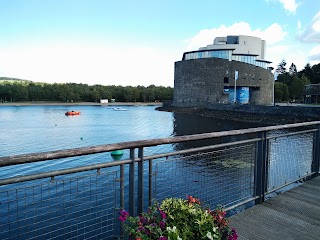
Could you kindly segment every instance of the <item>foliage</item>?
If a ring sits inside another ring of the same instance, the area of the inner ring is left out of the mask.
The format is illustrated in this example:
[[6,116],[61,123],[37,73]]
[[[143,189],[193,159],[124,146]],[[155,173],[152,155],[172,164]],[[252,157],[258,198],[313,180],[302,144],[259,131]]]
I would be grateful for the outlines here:
[[124,223],[124,229],[129,238],[139,240],[146,239],[169,240],[179,239],[183,240],[196,239],[221,239],[236,240],[238,236],[237,236],[236,231],[228,226],[229,222],[225,217],[225,213],[220,207],[212,211],[209,209],[202,206],[199,200],[191,196],[190,196],[185,200],[178,198],[168,198],[163,201],[160,206],[156,203],[151,206],[148,211],[143,213],[139,216],[134,217],[129,215],[126,211],[121,210],[119,220]]
[[151,102],[157,100],[161,101],[166,100],[171,100],[173,97],[173,88],[151,85],[147,87],[141,86],[134,87],[128,86],[129,87],[117,86],[108,86],[96,85],[90,86],[86,84],[77,84],[73,83],[63,84],[38,84],[34,83],[22,84],[18,81],[13,82],[15,83],[7,82],[0,84],[0,100],[5,101],[54,101],[69,102],[67,101],[77,102],[81,101],[88,102],[98,102],[102,99],[116,99],[116,101],[125,102],[144,102],[148,101]]
[[292,63],[289,69],[289,75],[292,77],[296,75],[297,73],[297,69],[295,64],[293,63]]
[[304,92],[304,86],[308,84],[316,84],[320,83],[320,64],[314,65],[312,66],[308,63],[303,70],[297,72],[296,66],[292,63],[289,69],[289,72],[287,72],[285,67],[287,63],[283,59],[276,70],[279,74],[277,80],[275,84],[275,99],[278,101],[286,101],[290,99],[302,100]]
[[286,64],[287,64],[285,60],[283,59],[278,65],[276,71],[277,73],[282,74],[286,72],[286,67],[285,69]]
[[275,87],[275,100],[278,101],[288,101],[289,99],[289,92],[288,87],[285,83],[281,82],[275,82],[274,89]]

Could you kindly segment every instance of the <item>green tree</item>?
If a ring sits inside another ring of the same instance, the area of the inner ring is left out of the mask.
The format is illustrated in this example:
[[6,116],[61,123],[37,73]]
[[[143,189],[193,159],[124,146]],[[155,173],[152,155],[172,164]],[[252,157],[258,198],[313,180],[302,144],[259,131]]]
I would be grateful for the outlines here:
[[292,77],[296,75],[297,75],[297,69],[295,64],[293,63],[292,63],[289,69],[289,73],[290,77]]
[[13,101],[24,101],[28,100],[28,91],[27,87],[20,84],[13,84],[12,87],[12,97]]
[[283,84],[285,83],[281,82],[275,82],[274,87],[274,93],[275,101],[277,102],[282,101],[283,95]]
[[289,91],[290,89],[290,98],[300,100],[302,98],[304,90],[304,81],[296,76],[295,75],[292,79],[292,81]]
[[286,62],[284,59],[278,64],[276,71],[277,73],[282,74],[286,73],[286,67],[285,67],[287,63]]

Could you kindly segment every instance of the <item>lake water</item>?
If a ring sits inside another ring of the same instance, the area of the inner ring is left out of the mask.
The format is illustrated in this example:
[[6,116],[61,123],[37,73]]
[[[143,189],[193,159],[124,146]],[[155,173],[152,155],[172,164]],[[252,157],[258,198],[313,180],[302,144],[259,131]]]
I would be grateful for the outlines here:
[[[127,111],[115,111],[112,107],[96,106],[0,106],[0,156],[6,156],[92,146],[121,142],[169,137],[209,132],[256,127],[256,124],[230,121],[185,114],[157,111],[155,106],[125,106]],[[36,213],[40,208],[42,212],[40,222],[52,218],[51,213],[58,217],[65,216],[66,219],[50,221],[50,228],[64,228],[66,221],[74,221],[72,213],[64,215],[64,211],[68,211],[74,208],[65,208],[66,204],[71,205],[78,204],[79,198],[83,209],[81,214],[85,213],[79,224],[90,217],[95,207],[97,212],[104,218],[102,226],[113,226],[114,205],[110,196],[120,194],[115,190],[105,187],[114,185],[114,180],[118,176],[107,177],[109,173],[102,173],[98,178],[96,172],[90,176],[86,175],[83,179],[74,177],[67,181],[57,178],[55,182],[49,184],[48,179],[39,181],[40,187],[34,187],[24,188],[24,184],[20,184],[20,190],[10,190],[10,186],[0,187],[0,215],[7,216],[0,221],[0,228],[6,229],[2,237],[12,236],[7,239],[16,239],[16,229],[21,229],[20,239],[25,239],[25,229],[38,229],[38,223],[33,219],[38,217]],[[169,196],[173,193],[181,192],[182,196],[186,192],[201,194],[202,189],[212,190],[211,194],[224,198],[229,201],[247,196],[252,191],[244,189],[242,185],[249,186],[252,179],[252,169],[225,168],[222,172],[211,160],[211,156],[201,155],[200,159],[187,161],[169,161],[164,164],[160,162],[155,164],[157,175],[154,180],[160,186],[155,190],[157,198]],[[1,168],[0,179],[16,176],[86,165],[113,160],[109,153],[103,153],[80,157],[6,167]],[[306,157],[304,151],[300,151],[300,146],[304,143],[306,149],[310,149],[312,136],[294,138],[289,145],[287,137],[272,141],[271,158],[276,162],[280,162],[286,172],[290,167],[294,171],[292,175],[296,175],[296,168],[304,175],[310,168],[310,161],[302,170],[299,163],[303,157],[310,159],[312,148]],[[205,142],[164,145],[145,149],[145,155],[167,152],[207,144]],[[70,110],[81,111],[81,116],[65,116],[65,112]],[[282,163],[286,160],[277,156],[290,155],[290,162]],[[125,181],[125,192],[128,193],[128,182]],[[276,171],[269,174],[278,176],[282,174]],[[129,152],[125,151],[123,159],[129,157]],[[66,234],[71,234],[71,230],[66,228]],[[235,152],[232,157],[237,158],[239,154]],[[110,204],[104,201],[110,197]],[[99,216],[94,224],[101,220]],[[26,223],[29,219],[34,224]],[[124,200],[127,207],[128,198]],[[124,173],[128,176],[128,168]],[[63,208],[55,207],[63,204]],[[56,209],[53,213],[48,209]],[[48,203],[50,207],[41,204]],[[206,197],[210,199],[209,195],[202,195]],[[226,140],[236,140],[232,138]]]
[[[2,106],[0,109],[0,156],[8,156],[20,154],[32,153],[91,146],[131,141],[160,138],[165,138],[174,136],[243,128],[251,127],[253,124],[242,123],[203,117],[199,116],[159,111],[155,110],[156,106],[125,106],[126,111],[115,111],[113,107],[97,106]],[[170,150],[172,146],[165,145],[150,149],[146,149],[146,153],[158,153]],[[68,163],[68,167],[79,165],[85,165],[95,160],[91,157],[88,157],[82,161],[76,161]],[[82,115],[74,116],[66,116],[64,112],[72,110],[80,111]],[[37,172],[37,166],[41,167],[45,163],[35,163],[32,168],[28,168],[28,173],[32,173]],[[51,169],[58,169],[62,166],[59,161],[49,163]],[[10,171],[10,174],[21,174],[21,171]],[[126,151],[123,158],[128,157],[128,153]],[[110,156],[108,160],[112,160]]]

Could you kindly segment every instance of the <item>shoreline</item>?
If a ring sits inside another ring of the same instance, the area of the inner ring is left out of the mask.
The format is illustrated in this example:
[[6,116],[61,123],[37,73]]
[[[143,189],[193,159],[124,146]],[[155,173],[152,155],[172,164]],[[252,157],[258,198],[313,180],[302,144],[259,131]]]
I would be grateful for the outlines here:
[[162,102],[123,102],[105,103],[85,102],[72,102],[74,103],[68,102],[53,102],[42,101],[38,102],[12,102],[0,103],[0,107],[3,106],[156,106],[160,107],[162,106]]
[[289,124],[303,122],[316,121],[320,121],[320,116],[301,115],[287,114],[287,115],[275,113],[276,112],[270,113],[263,113],[258,111],[252,112],[248,112],[243,109],[241,110],[235,110],[227,109],[223,110],[217,109],[199,108],[177,107],[158,107],[157,110],[177,113],[190,114],[206,117],[241,122],[255,123],[262,127],[266,126],[275,125]]

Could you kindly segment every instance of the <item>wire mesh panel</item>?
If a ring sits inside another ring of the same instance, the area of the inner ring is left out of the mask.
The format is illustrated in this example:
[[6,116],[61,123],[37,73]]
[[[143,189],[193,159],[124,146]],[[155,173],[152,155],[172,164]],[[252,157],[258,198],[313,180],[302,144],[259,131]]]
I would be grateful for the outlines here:
[[156,184],[155,188],[156,199],[160,201],[168,197],[179,197],[184,198],[188,195],[196,196],[212,207],[219,205],[227,206],[245,199],[253,197],[254,173],[254,167],[256,151],[255,144],[246,144],[240,146],[221,149],[213,151],[193,153],[189,155],[169,158],[165,161],[156,164]]
[[[296,180],[311,173],[312,160],[313,154],[313,133],[307,133],[290,136],[285,136],[281,137],[273,138],[269,140],[268,170],[268,191]],[[280,134],[284,132],[279,132],[277,133],[273,133],[273,135]]]
[[115,226],[115,221],[114,210],[116,206],[116,191],[115,180],[117,176],[117,172],[105,172],[107,173],[85,175],[69,178],[63,178],[51,181],[41,180],[37,180],[35,185],[27,182],[18,187],[14,185],[6,186],[11,189],[5,189],[0,192],[0,220],[0,239],[64,239],[113,239]]

